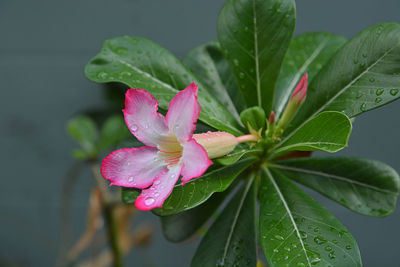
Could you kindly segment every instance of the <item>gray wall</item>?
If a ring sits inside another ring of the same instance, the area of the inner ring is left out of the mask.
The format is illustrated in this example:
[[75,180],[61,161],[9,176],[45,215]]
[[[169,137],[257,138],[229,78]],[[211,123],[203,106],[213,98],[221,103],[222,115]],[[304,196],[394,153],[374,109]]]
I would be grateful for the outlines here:
[[[101,107],[105,103],[98,85],[87,81],[83,75],[83,67],[90,58],[97,53],[105,39],[120,35],[137,35],[151,39],[167,48],[180,57],[192,47],[216,38],[216,21],[218,12],[224,0],[191,1],[187,0],[116,0],[112,1],[100,0],[61,1],[53,0],[0,0],[0,75],[1,87],[0,108],[1,176],[0,199],[0,259],[16,261],[27,266],[54,266],[60,239],[60,196],[64,174],[73,162],[70,152],[76,145],[65,133],[64,126],[67,119],[75,113],[88,107]],[[350,37],[366,27],[384,21],[399,21],[400,2],[395,0],[338,0],[334,1],[304,0],[297,3],[297,23],[296,34],[323,30]],[[318,195],[312,194],[321,201],[350,229],[358,240],[365,266],[400,266],[398,258],[400,233],[400,211],[386,218],[380,219],[366,217],[355,214]],[[349,147],[339,154],[374,158],[388,163],[399,171],[400,125],[399,121],[400,103],[392,103],[384,108],[361,115],[356,121]],[[150,266],[144,262],[150,257],[155,266],[187,266],[197,244],[193,242],[181,245],[168,244],[160,234],[158,222],[149,214],[141,216],[140,220],[151,220],[157,231],[152,248],[146,252],[133,251],[127,259],[131,266]],[[92,183],[88,173],[84,173],[80,178],[72,194],[73,240],[83,231],[89,191]]]

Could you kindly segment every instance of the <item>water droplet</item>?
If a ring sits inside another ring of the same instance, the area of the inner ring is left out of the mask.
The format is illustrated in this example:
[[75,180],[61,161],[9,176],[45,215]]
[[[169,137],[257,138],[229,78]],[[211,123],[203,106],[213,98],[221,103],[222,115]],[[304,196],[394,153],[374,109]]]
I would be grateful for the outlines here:
[[390,92],[391,95],[393,96],[397,95],[397,94],[399,91],[399,89],[391,89]]
[[314,265],[318,264],[321,260],[319,257],[317,257],[311,260],[311,264]]
[[384,93],[384,89],[382,88],[380,88],[376,90],[376,95],[378,96],[383,94]]
[[153,197],[147,197],[145,200],[145,205],[149,206],[153,204],[154,204],[155,200]]
[[327,251],[331,251],[332,249],[332,247],[328,245],[328,246],[325,247],[326,252]]
[[367,65],[365,63],[361,63],[360,66],[362,68],[363,68]]
[[328,255],[330,259],[332,259],[336,258],[335,252],[333,251],[328,254]]
[[382,98],[378,97],[375,99],[375,103],[380,103],[382,100]]
[[159,197],[160,193],[157,192],[153,195],[155,195],[155,197]]
[[244,29],[245,32],[248,32],[249,28],[246,26]]
[[364,103],[360,106],[360,110],[364,112],[365,110],[366,112],[366,103]]
[[366,55],[368,54],[364,53],[363,52],[362,57],[366,58],[368,56]]
[[301,238],[303,239],[307,238],[307,233],[303,231],[299,231]]
[[319,232],[319,228],[317,227],[315,227],[314,230],[314,232]]
[[245,77],[245,74],[242,72],[239,73],[239,78],[242,79],[246,78]]
[[138,130],[138,126],[135,124],[134,123],[131,127],[131,130],[134,132]]
[[296,266],[301,267],[305,267],[306,265],[304,263],[300,262],[296,264],[298,265]]
[[349,245],[347,245],[346,248],[347,250],[351,250],[353,248]]
[[356,58],[353,60],[354,64],[358,64],[359,62],[357,58]]
[[275,239],[283,241],[281,240],[284,240],[284,237],[279,235],[275,235],[275,237],[274,235]]
[[290,247],[284,247],[285,250],[289,252],[291,251]]
[[333,243],[336,244],[339,242],[336,240],[332,240]]
[[99,72],[97,76],[98,76],[99,79],[107,79],[108,78],[108,74],[105,72]]
[[134,177],[132,176],[128,178],[128,182],[131,183],[134,181]]
[[375,82],[375,78],[372,77],[368,80],[372,83]]
[[155,180],[154,183],[154,185],[157,185],[161,183],[161,181],[159,180]]
[[278,253],[280,251],[278,249],[274,249],[273,251],[274,253]]
[[319,245],[323,244],[327,242],[327,240],[326,240],[320,236],[316,236],[314,239],[315,243],[319,244]]
[[239,66],[239,60],[238,59],[234,59],[233,62],[236,67]]

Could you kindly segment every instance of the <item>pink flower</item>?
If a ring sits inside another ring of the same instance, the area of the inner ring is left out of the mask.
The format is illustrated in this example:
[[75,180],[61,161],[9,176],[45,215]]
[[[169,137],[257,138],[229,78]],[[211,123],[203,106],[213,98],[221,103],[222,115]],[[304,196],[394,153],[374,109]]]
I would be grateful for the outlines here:
[[206,150],[193,139],[193,133],[201,108],[197,100],[197,86],[193,83],[177,94],[170,103],[168,112],[165,117],[158,112],[158,102],[150,93],[142,89],[129,89],[126,94],[124,115],[126,123],[132,133],[139,140],[146,145],[138,148],[122,148],[111,153],[102,161],[101,172],[102,176],[114,185],[143,189],[140,195],[135,202],[135,206],[141,210],[148,210],[162,206],[164,201],[171,193],[180,175],[183,183],[202,175],[212,163],[207,154]]
[[308,80],[308,75],[307,73],[303,75],[303,76],[297,85],[291,96],[291,100],[295,99],[293,100],[298,104],[296,105],[301,105],[305,100],[307,94]]

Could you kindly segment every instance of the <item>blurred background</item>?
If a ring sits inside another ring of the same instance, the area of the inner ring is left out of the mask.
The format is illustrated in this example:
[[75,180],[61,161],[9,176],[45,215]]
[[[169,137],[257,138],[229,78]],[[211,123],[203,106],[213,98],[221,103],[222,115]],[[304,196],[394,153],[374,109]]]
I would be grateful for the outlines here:
[[[78,145],[66,132],[65,125],[69,118],[84,110],[104,107],[107,103],[102,86],[88,81],[83,74],[84,65],[99,51],[104,40],[121,35],[132,35],[146,37],[167,48],[180,58],[191,48],[216,38],[216,22],[218,13],[224,2],[220,0],[191,1],[187,0],[73,0],[69,1],[51,0],[0,0],[0,76],[1,86],[0,109],[1,176],[0,197],[0,266],[55,266],[61,264],[60,259],[73,246],[86,230],[89,198],[94,181],[88,168],[78,168],[70,152]],[[334,1],[298,0],[297,5],[297,19],[296,34],[313,31],[326,31],[350,37],[368,26],[385,21],[400,22],[399,12],[400,4],[399,0],[338,0]],[[359,243],[364,266],[400,266],[398,258],[400,234],[400,209],[387,218],[370,218],[356,214],[316,194],[312,194],[333,212],[353,234]],[[379,109],[359,116],[355,122],[349,147],[339,154],[371,158],[385,162],[400,172],[399,152],[400,148],[400,103],[396,102]],[[200,239],[195,238],[182,244],[168,243],[162,235],[158,219],[150,213],[142,213],[135,216],[131,227],[144,230],[137,237],[137,245],[125,258],[126,266],[188,266]],[[83,260],[93,254],[93,248],[80,256]],[[101,250],[103,240],[94,240]],[[78,174],[74,179],[70,178],[75,170]]]

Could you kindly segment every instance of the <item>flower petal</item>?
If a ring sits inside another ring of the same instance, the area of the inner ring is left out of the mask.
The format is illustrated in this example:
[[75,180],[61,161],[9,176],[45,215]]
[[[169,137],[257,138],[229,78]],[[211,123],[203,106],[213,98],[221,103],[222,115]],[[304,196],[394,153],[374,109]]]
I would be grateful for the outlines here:
[[197,100],[197,85],[193,83],[183,90],[178,93],[171,101],[169,105],[169,109],[166,118],[167,123],[170,130],[174,132],[177,137],[179,141],[185,141],[190,139],[195,129],[195,124],[199,116],[201,108]]
[[138,148],[122,148],[111,153],[103,160],[101,168],[101,175],[112,183],[109,185],[115,185],[127,187],[133,187],[142,189],[151,185],[156,177],[159,174],[167,169],[163,161],[159,160],[157,154],[158,150],[155,148],[142,146]]
[[158,102],[148,91],[141,89],[129,89],[126,93],[124,115],[126,124],[132,133],[134,135],[142,142],[148,146],[156,147],[160,136],[168,133],[168,128],[164,117],[157,112],[158,108]]
[[183,144],[183,148],[182,161],[183,163],[182,176],[182,183],[186,183],[188,181],[194,178],[199,177],[205,172],[212,163],[212,162],[208,157],[206,150],[199,144],[193,139]]
[[161,173],[155,180],[152,186],[148,189],[142,191],[135,201],[135,205],[138,209],[143,211],[150,210],[157,207],[161,207],[166,199],[171,193],[180,175],[182,167],[181,165],[176,165]]

